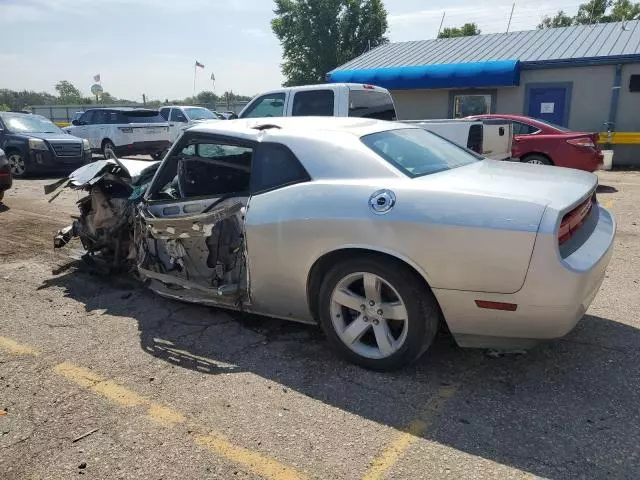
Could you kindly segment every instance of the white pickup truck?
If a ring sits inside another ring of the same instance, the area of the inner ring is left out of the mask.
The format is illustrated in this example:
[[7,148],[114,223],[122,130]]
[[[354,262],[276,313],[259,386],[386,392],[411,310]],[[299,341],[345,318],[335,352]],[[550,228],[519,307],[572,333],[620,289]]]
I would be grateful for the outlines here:
[[[336,83],[282,88],[256,96],[239,114],[240,118],[280,117],[285,116],[318,116],[361,117],[393,121],[397,120],[394,102],[388,90],[377,86],[358,84]],[[439,135],[489,158],[500,160],[511,159],[512,124],[504,121],[455,120],[427,120],[407,121]]]

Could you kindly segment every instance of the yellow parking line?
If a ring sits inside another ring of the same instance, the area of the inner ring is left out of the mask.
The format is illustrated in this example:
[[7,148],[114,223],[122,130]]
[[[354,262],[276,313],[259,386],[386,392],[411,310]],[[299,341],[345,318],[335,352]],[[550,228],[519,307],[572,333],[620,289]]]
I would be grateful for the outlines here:
[[40,352],[34,348],[26,345],[20,344],[9,338],[0,336],[0,349],[14,355],[28,355],[37,356]]
[[613,206],[613,199],[609,198],[601,202],[600,202],[603,207],[609,209],[611,209]]
[[374,480],[381,479],[386,472],[390,470],[393,466],[407,450],[429,427],[437,414],[450,398],[454,396],[459,387],[459,383],[440,388],[435,397],[431,399],[425,406],[421,414],[404,429],[404,432],[397,436],[385,449],[381,454],[372,461],[369,469],[362,478],[362,480]]
[[[112,401],[126,407],[146,407],[148,415],[152,420],[164,426],[171,426],[186,422],[184,415],[168,407],[158,404],[135,392],[110,380],[105,379],[91,370],[65,362],[54,367],[54,371],[77,384],[103,396]],[[306,476],[291,467],[286,466],[274,459],[240,446],[235,445],[225,439],[221,435],[214,433],[200,435],[195,438],[195,443],[245,467],[250,471],[263,477],[274,480],[305,480]],[[206,431],[205,427],[195,425],[194,428],[201,431]]]
[[277,461],[245,448],[234,445],[214,433],[209,435],[196,437],[195,443],[199,445],[207,448],[237,463],[245,466],[252,472],[266,478],[277,480],[297,480],[307,478],[294,469],[286,466]]

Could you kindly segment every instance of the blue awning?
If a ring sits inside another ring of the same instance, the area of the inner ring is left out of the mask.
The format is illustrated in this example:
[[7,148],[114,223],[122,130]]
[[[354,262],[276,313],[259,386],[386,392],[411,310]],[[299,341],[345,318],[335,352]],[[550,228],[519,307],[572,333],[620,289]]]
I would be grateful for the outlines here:
[[327,81],[331,83],[361,83],[370,84],[394,90],[489,87],[518,86],[520,81],[519,61],[515,60],[449,64],[438,64],[419,66],[406,66],[366,69],[333,71],[327,75]]

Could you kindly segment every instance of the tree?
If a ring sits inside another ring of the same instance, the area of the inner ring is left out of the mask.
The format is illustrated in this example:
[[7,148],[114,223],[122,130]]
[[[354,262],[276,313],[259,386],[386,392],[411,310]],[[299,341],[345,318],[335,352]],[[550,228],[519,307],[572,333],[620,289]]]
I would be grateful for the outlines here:
[[449,27],[445,28],[438,34],[438,38],[448,38],[459,37],[472,36],[479,35],[481,32],[476,23],[466,23],[461,27]]
[[215,105],[218,99],[217,95],[214,92],[210,91],[201,91],[196,97],[197,102],[195,103],[202,104]]
[[612,8],[610,16],[612,22],[630,20],[636,20],[640,19],[640,3],[633,3],[629,0],[618,0],[613,2]]
[[55,89],[58,93],[60,103],[80,103],[82,96],[81,92],[72,84],[66,80],[62,80],[55,85]]
[[0,112],[5,111],[9,111],[10,109],[10,107],[8,105],[4,104],[0,104]]
[[281,69],[286,79],[285,85],[289,86],[324,82],[325,76],[329,71],[369,50],[389,41],[385,36],[388,27],[387,20],[387,13],[381,0],[275,0],[276,8],[274,12],[276,16],[271,23],[273,31],[281,43],[284,53],[284,62]]
[[106,104],[111,104],[116,103],[118,102],[117,98],[113,97],[110,93],[106,92],[104,92],[100,95],[100,99],[101,103]]
[[563,10],[559,10],[555,16],[551,17],[545,16],[542,21],[537,27],[539,29],[549,28],[566,27],[573,25],[573,18],[567,16]]
[[578,12],[574,19],[574,24],[581,25],[604,22],[610,21],[605,15],[606,11],[611,5],[611,0],[592,0],[579,6]]
[[547,28],[564,27],[574,25],[586,25],[596,23],[606,23],[640,19],[640,3],[633,3],[629,0],[592,0],[588,2],[580,5],[577,14],[573,17],[569,17],[561,9],[556,15],[552,17],[545,16],[537,28],[540,29]]

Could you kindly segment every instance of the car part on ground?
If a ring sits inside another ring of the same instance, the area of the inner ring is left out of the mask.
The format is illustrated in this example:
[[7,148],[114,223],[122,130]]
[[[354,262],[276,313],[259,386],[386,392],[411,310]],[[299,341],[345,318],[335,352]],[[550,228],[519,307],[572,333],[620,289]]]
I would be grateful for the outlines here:
[[187,129],[161,163],[140,171],[148,163],[113,159],[89,164],[46,190],[50,193],[66,187],[88,190],[89,196],[79,201],[80,217],[56,236],[56,247],[64,244],[78,235],[91,260],[106,259],[106,269],[134,270],[158,295],[179,300],[322,325],[333,345],[350,360],[371,369],[390,370],[414,361],[432,341],[440,316],[460,346],[506,349],[528,348],[540,340],[563,336],[575,326],[598,291],[612,254],[616,220],[596,203],[597,176],[581,171],[487,160],[416,126],[366,119],[310,118],[303,119],[269,118],[206,123]]

